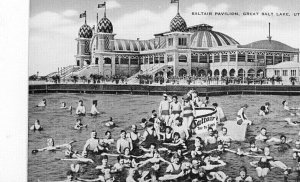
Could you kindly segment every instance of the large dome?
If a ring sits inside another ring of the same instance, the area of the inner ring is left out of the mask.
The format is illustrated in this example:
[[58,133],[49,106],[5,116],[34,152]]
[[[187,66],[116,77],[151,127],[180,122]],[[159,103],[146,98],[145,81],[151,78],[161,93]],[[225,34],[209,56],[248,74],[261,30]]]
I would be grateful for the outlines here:
[[85,24],[81,26],[79,30],[78,35],[80,38],[92,38],[93,32],[90,26],[86,24]]
[[191,36],[191,47],[198,47],[205,48],[212,47],[225,46],[238,45],[239,43],[235,40],[229,36],[222,33],[218,32],[212,30],[212,26],[205,24],[199,24],[201,25],[191,26],[193,27],[188,27],[188,31],[193,33]]
[[108,33],[112,33],[113,31],[113,26],[110,20],[104,16],[99,22],[97,26],[97,32]]
[[181,17],[179,13],[177,13],[177,15],[171,20],[170,25],[170,31],[173,32],[177,32],[175,31],[181,32],[185,32],[187,28],[187,26],[185,20]]

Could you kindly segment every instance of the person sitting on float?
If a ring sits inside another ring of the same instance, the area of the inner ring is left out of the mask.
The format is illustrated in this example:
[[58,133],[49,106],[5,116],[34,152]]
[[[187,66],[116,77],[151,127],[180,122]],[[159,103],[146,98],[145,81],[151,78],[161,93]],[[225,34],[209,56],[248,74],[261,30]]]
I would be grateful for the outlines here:
[[250,125],[252,125],[252,121],[248,120],[247,116],[246,116],[245,112],[248,107],[247,103],[246,105],[245,103],[240,109],[237,114],[237,124],[240,125],[243,123]]

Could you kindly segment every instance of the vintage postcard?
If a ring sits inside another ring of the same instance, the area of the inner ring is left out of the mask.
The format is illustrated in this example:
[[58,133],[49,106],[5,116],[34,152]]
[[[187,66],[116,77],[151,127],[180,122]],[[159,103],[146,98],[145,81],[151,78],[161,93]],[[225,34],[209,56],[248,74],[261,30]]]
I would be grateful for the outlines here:
[[300,139],[298,126],[300,119],[300,70],[299,53],[300,41],[300,10],[298,0],[268,0],[264,1],[244,0],[209,1],[191,0],[63,0],[30,0],[29,34],[28,117],[28,162],[27,181],[96,181],[137,182],[176,181],[197,182],[218,181],[227,182],[231,181],[242,182],[262,181],[279,182],[300,180]]

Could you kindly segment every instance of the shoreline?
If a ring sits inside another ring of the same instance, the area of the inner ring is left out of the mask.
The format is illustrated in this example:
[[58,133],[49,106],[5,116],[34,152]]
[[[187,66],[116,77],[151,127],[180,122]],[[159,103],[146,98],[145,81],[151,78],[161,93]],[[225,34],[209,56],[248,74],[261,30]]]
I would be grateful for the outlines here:
[[164,93],[182,95],[186,94],[189,90],[194,89],[199,93],[204,96],[232,95],[254,94],[261,95],[269,94],[274,95],[300,95],[300,85],[209,85],[205,86],[201,85],[138,85],[116,84],[52,84],[42,84],[38,85],[29,85],[28,90],[28,94],[47,93],[80,93],[103,94],[122,94],[145,95],[160,95]]

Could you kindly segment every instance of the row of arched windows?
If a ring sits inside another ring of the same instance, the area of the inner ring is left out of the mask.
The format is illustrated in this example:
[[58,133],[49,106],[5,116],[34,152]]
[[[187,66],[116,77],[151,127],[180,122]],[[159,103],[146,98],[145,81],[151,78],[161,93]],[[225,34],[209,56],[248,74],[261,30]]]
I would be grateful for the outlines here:
[[[207,72],[203,69],[201,69],[197,71],[194,69],[191,70],[191,75],[194,76],[208,76],[206,75],[215,76],[236,76],[236,70],[234,69],[229,70],[229,73],[227,69],[223,69],[220,73],[220,70],[216,69],[213,73],[212,70],[208,70]],[[260,76],[264,76],[264,71],[261,69],[259,69],[255,76],[255,71],[254,69],[250,69],[247,71],[247,75],[246,76],[246,71],[243,69],[239,69],[237,72],[237,76],[241,77],[250,76],[248,77]],[[187,75],[187,71],[184,69],[180,69],[179,72],[179,76],[182,76]]]

